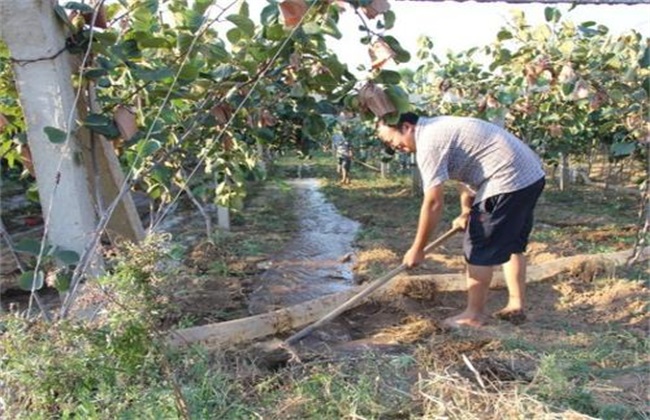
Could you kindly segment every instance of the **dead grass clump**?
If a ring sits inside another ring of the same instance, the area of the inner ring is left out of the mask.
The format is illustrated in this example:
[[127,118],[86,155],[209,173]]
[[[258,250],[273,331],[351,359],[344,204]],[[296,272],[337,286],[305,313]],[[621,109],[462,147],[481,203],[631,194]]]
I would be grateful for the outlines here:
[[194,268],[199,272],[207,272],[216,261],[226,260],[228,258],[229,254],[225,247],[221,247],[211,242],[205,241],[197,244],[190,250],[186,259],[185,263],[189,268]]
[[436,287],[435,282],[416,278],[400,277],[391,283],[388,293],[406,296],[413,299],[430,301],[434,299],[436,295]]
[[430,319],[417,316],[407,316],[401,320],[400,325],[389,327],[382,330],[377,336],[385,335],[390,336],[392,341],[404,344],[409,344],[414,343],[430,336],[436,331],[440,329],[437,323]]
[[374,248],[372,249],[363,251],[358,253],[356,263],[354,267],[355,273],[355,277],[358,283],[362,283],[367,281],[371,281],[376,278],[385,273],[385,267],[389,264],[394,261],[396,267],[399,263],[397,254],[389,249],[383,248]]
[[597,277],[607,272],[611,271],[611,264],[608,265],[605,261],[595,258],[590,258],[583,261],[580,261],[572,265],[569,269],[569,275],[582,281],[583,282],[591,282]]
[[427,377],[420,380],[416,385],[414,392],[424,407],[424,418],[475,419],[485,420],[490,419],[563,419],[592,419],[590,417],[571,410],[558,412],[548,405],[521,391],[515,382],[506,386],[485,381],[483,389],[468,379],[456,374],[448,374],[443,371],[428,372]]
[[414,351],[414,356],[420,363],[424,367],[429,370],[443,371],[454,365],[460,360],[462,354],[466,354],[472,357],[482,357],[484,348],[492,344],[494,340],[488,339],[463,339],[449,335],[443,335],[439,337],[437,335],[427,346],[421,347]]

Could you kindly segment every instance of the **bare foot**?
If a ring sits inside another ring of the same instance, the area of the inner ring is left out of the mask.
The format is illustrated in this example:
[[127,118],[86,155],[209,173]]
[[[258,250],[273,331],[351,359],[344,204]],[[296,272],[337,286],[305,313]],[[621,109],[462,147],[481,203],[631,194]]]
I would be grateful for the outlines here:
[[467,314],[464,312],[460,314],[446,319],[442,322],[442,326],[451,329],[457,329],[461,328],[466,327],[478,328],[484,325],[486,321],[486,317],[482,315]]
[[511,309],[507,307],[494,313],[493,315],[495,318],[510,322],[515,325],[520,325],[526,321],[526,315],[523,309]]

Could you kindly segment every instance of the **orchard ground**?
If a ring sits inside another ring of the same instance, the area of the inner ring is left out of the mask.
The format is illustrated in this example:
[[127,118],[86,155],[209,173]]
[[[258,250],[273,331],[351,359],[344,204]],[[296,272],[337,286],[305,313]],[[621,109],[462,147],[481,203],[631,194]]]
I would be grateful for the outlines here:
[[[466,293],[437,291],[432,287],[401,287],[399,282],[316,331],[299,350],[300,360],[268,365],[255,346],[190,348],[155,356],[145,349],[142,364],[135,365],[137,382],[133,396],[101,381],[92,388],[105,399],[94,396],[89,406],[104,407],[104,413],[188,418],[371,418],[375,419],[410,418],[647,418],[650,365],[648,354],[648,265],[642,262],[630,267],[613,267],[600,264],[581,264],[549,280],[528,285],[528,321],[518,326],[495,320],[478,331],[444,332],[439,327],[440,321],[464,308]],[[206,241],[201,217],[187,217],[173,235],[174,261],[168,264],[155,260],[154,266],[167,272],[147,280],[148,293],[161,303],[154,314],[157,332],[142,339],[149,345],[170,329],[214,323],[248,316],[248,298],[271,256],[294,239],[297,229],[295,194],[284,180],[297,175],[320,178],[324,194],[342,214],[362,224],[355,242],[354,275],[356,284],[371,281],[399,264],[415,233],[420,198],[412,194],[410,174],[396,172],[385,178],[359,165],[353,165],[351,185],[338,185],[334,159],[328,155],[307,159],[287,157],[277,160],[268,182],[252,185],[243,210],[232,216],[232,229]],[[579,254],[594,254],[632,248],[639,221],[637,196],[591,186],[573,185],[563,193],[552,180],[540,200],[528,255],[531,265]],[[31,376],[7,376],[6,385],[23,384],[25,395],[15,391],[8,415],[43,406],[49,410],[83,412],[85,397],[74,395],[39,406]],[[463,273],[460,235],[433,251],[412,274]],[[131,275],[148,247],[132,248],[115,270],[122,282]],[[440,232],[444,231],[458,211],[456,190],[451,185],[446,196],[447,207]],[[491,290],[490,311],[505,305],[506,290]],[[139,335],[133,332],[119,361],[136,352]],[[45,355],[56,354],[50,341],[41,354],[29,357],[52,367]],[[0,340],[0,345],[28,353],[34,349]],[[31,326],[19,331],[40,331],[41,336],[51,335],[52,328]],[[100,347],[114,353],[119,344],[111,342]],[[119,311],[130,302],[120,300]],[[64,376],[72,374],[64,363]]]
[[[528,286],[528,322],[518,326],[494,320],[479,332],[445,333],[438,328],[440,320],[465,308],[465,292],[440,292],[424,287],[401,291],[398,283],[388,292],[345,314],[315,333],[316,339],[327,344],[311,354],[303,354],[303,364],[275,367],[269,372],[258,366],[255,352],[232,352],[247,359],[250,371],[242,373],[252,387],[244,393],[255,400],[263,396],[261,389],[268,385],[276,403],[256,409],[264,416],[344,418],[358,415],[367,418],[461,417],[494,418],[501,416],[540,417],[568,411],[606,418],[644,418],[648,412],[648,267],[643,262],[631,267],[609,267],[597,264],[571,267],[566,274]],[[292,194],[277,180],[274,188],[262,188],[253,193],[230,234],[216,245],[196,245],[187,260],[201,280],[180,304],[179,316],[191,317],[193,326],[246,316],[246,297],[265,259],[292,238]],[[394,174],[386,179],[356,164],[351,185],[340,186],[330,157],[309,160],[285,159],[275,167],[278,179],[298,174],[322,178],[322,190],[341,213],[363,224],[355,244],[355,280],[360,283],[373,280],[399,264],[412,239],[417,221],[420,199],[412,194],[409,174]],[[537,222],[527,254],[531,266],[561,257],[632,249],[638,221],[637,197],[583,185],[572,185],[569,191],[559,191],[556,182],[550,182],[537,207]],[[425,263],[410,274],[459,273],[463,272],[460,234],[429,255]],[[445,230],[458,208],[455,188],[450,187],[446,195],[447,207],[440,232]],[[506,290],[493,290],[489,301],[490,310],[498,310],[507,300]]]

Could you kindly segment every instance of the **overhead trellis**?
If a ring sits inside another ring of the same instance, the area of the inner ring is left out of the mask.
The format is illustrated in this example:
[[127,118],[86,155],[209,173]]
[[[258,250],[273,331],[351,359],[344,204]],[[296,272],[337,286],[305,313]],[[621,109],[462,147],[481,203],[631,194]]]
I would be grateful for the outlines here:
[[[538,0],[534,1],[526,0],[498,0],[499,3],[526,4],[571,4],[577,6],[591,4],[592,5],[637,5],[650,4],[650,1],[644,0],[581,0],[578,2],[574,0]],[[400,2],[448,2],[448,0],[394,0]],[[497,3],[495,0],[472,0],[473,3]],[[455,0],[456,2],[463,3],[466,1],[464,0]]]

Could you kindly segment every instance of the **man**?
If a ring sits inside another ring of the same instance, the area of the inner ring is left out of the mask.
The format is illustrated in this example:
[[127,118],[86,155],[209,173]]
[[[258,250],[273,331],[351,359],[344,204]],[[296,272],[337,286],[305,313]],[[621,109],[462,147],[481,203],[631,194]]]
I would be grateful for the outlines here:
[[348,137],[350,133],[344,128],[342,133],[335,133],[333,137],[333,141],[336,153],[337,161],[337,172],[340,176],[340,182],[343,184],[350,184],[350,172],[352,157],[352,148],[351,143]]
[[463,250],[467,264],[467,280],[468,294],[467,307],[463,312],[444,321],[446,327],[481,326],[486,322],[485,306],[494,265],[502,265],[509,294],[508,304],[494,316],[516,323],[525,320],[525,288],[526,262],[524,254],[533,222],[533,210],[545,184],[544,173],[540,158],[521,140],[498,126],[480,119],[450,116],[427,118],[411,113],[402,114],[397,124],[389,125],[381,121],[378,126],[378,136],[387,145],[399,151],[416,153],[417,164],[421,172],[424,191],[417,230],[412,246],[403,257],[403,263],[410,268],[420,264],[424,258],[423,250],[442,215],[444,199],[443,183],[448,180],[460,181],[461,214],[453,222],[453,227],[464,230]]

